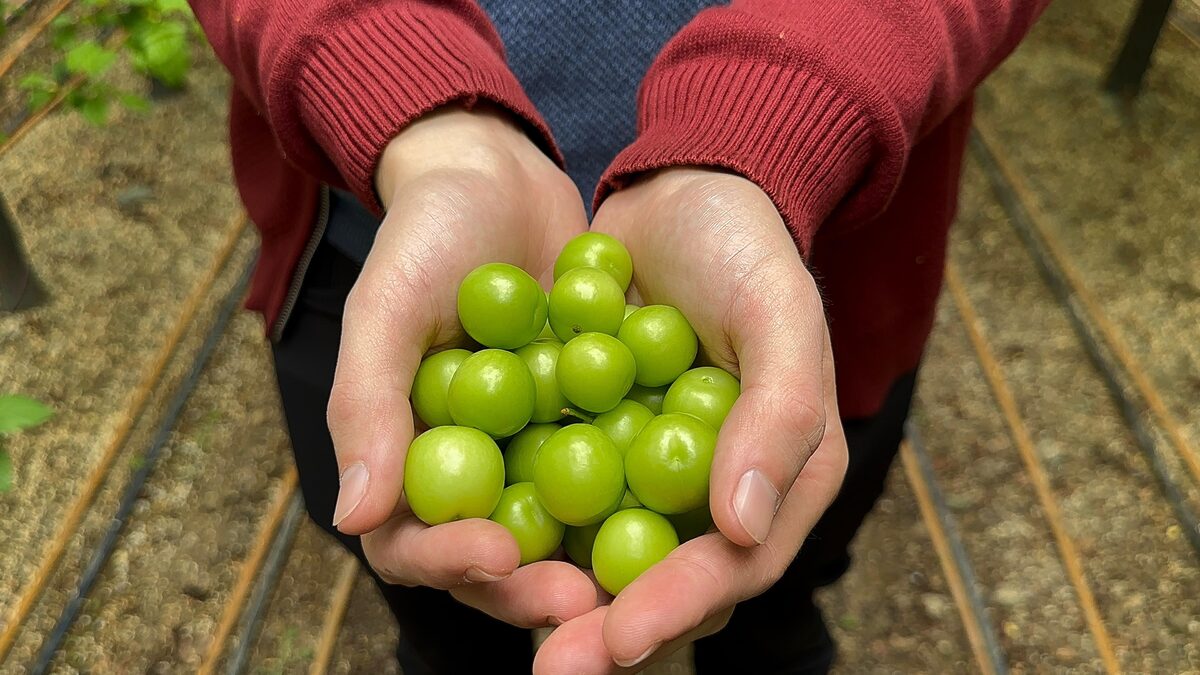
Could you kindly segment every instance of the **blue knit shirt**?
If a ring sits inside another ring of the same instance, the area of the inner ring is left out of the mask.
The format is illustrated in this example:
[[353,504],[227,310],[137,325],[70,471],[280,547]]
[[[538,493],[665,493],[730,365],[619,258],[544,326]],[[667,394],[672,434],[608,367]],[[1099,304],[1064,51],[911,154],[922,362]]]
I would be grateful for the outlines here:
[[[595,0],[586,3],[575,0],[480,0],[480,4],[489,14],[504,43],[509,66],[548,123],[565,158],[566,169],[590,208],[590,198],[602,173],[617,153],[636,138],[636,95],[641,79],[666,42],[700,10],[721,3],[717,0]],[[348,193],[333,190],[327,241],[358,262],[366,259],[379,222]]]

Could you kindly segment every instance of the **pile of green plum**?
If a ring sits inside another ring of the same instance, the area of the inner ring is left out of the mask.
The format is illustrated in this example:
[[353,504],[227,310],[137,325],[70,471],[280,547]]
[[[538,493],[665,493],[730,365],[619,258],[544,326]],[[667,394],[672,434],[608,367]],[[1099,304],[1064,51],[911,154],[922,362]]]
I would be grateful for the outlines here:
[[739,380],[721,368],[693,367],[698,351],[698,337],[680,310],[663,304],[638,307],[625,303],[634,268],[629,253],[619,241],[607,235],[588,232],[568,242],[555,263],[553,288],[548,294],[523,269],[504,263],[483,264],[463,278],[457,296],[458,317],[466,333],[483,347],[479,350],[451,349],[425,357],[415,375],[411,395],[415,413],[429,429],[415,438],[406,457],[404,488],[412,512],[430,526],[466,518],[489,518],[510,530],[519,545],[522,565],[557,556],[560,546],[575,564],[593,569],[600,586],[614,595],[682,542],[706,532],[713,524],[708,509],[709,475],[718,431],[740,392]]

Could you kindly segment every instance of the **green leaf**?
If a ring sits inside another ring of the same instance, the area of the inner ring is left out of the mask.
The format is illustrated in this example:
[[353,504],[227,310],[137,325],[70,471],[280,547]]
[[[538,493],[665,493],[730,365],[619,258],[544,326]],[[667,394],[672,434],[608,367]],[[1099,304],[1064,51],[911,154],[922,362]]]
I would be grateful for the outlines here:
[[19,88],[29,91],[52,91],[58,88],[57,82],[49,76],[42,73],[30,73],[21,79],[18,84]]
[[118,97],[121,104],[126,108],[132,111],[141,113],[148,112],[150,108],[150,102],[142,96],[132,93],[123,93]]
[[50,102],[54,96],[54,92],[40,91],[30,91],[26,102],[30,111],[34,111],[39,110]]
[[166,14],[173,13],[177,13],[191,15],[191,9],[187,0],[158,0],[157,4],[160,11]]
[[0,448],[0,493],[6,493],[12,488],[12,479],[13,469],[10,457],[7,452]]
[[78,19],[68,14],[62,14],[55,18],[51,23],[51,42],[55,48],[64,51],[68,49],[70,45],[76,41],[76,37],[78,33]]
[[90,77],[95,77],[100,75],[110,68],[115,62],[117,57],[116,53],[107,49],[95,42],[84,42],[74,47],[67,52],[65,59],[66,66],[69,71],[86,75]]
[[142,72],[152,76],[169,86],[177,87],[183,84],[190,66],[186,24],[178,21],[168,21],[161,23],[145,24],[143,29],[131,35],[128,44],[134,66]]
[[107,122],[108,118],[110,99],[105,96],[99,96],[83,100],[78,107],[79,112],[92,124],[98,126],[102,126]]
[[37,426],[44,422],[52,416],[53,412],[49,407],[34,399],[19,395],[0,396],[0,434],[8,433]]

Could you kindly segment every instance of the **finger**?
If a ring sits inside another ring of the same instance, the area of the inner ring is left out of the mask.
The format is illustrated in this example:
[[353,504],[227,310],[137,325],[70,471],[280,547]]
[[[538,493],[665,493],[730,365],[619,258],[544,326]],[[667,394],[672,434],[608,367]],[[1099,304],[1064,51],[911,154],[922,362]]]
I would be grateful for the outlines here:
[[567,622],[555,629],[539,648],[534,658],[533,671],[534,675],[600,675],[614,672],[615,666],[603,642],[601,631],[608,608],[602,606]]
[[823,308],[816,286],[797,258],[772,264],[772,269],[755,272],[731,307],[726,322],[740,368],[742,392],[721,429],[711,471],[710,506],[715,524],[730,540],[747,547],[766,541],[782,498],[824,435],[826,415],[824,372],[826,335]]
[[846,458],[845,443],[837,424],[789,491],[779,512],[776,526],[765,545],[747,548],[731,542],[719,533],[710,533],[683,544],[661,562],[651,567],[621,592],[613,602],[604,624],[604,641],[613,658],[620,662],[631,662],[656,645],[668,643],[702,626],[739,602],[762,593],[781,576],[793,559],[799,546],[836,495],[845,471]]
[[480,610],[497,619],[513,625],[528,628],[560,625],[597,607],[595,586],[579,568],[566,562],[544,561],[518,568],[510,577],[493,583],[471,584],[450,589],[451,595],[460,602]]
[[424,586],[447,589],[475,582],[496,581],[510,577],[519,564],[520,553],[515,539],[502,525],[483,519],[470,519],[429,527],[408,513],[394,517],[362,537],[364,551],[372,567],[386,582],[408,586]]
[[432,310],[421,306],[428,294],[423,294],[396,266],[381,262],[387,254],[373,251],[346,302],[338,361],[328,407],[328,423],[338,461],[340,486],[333,523],[346,534],[362,534],[380,525],[392,515],[402,490],[404,460],[413,435],[413,418],[408,399],[412,380],[433,331],[420,326],[431,326]]
[[655,646],[645,654],[623,666],[614,661],[603,641],[601,630],[606,618],[606,607],[600,607],[557,628],[541,646],[535,656],[533,668],[535,675],[604,675],[638,672],[650,665],[665,659],[678,650],[696,640],[718,632],[726,625],[732,614],[732,609],[726,610],[687,634],[663,644]]

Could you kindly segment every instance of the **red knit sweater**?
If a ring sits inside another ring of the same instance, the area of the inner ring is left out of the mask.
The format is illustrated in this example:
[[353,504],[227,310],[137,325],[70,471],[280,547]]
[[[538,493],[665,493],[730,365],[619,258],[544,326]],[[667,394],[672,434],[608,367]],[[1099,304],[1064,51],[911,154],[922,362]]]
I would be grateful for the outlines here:
[[[946,231],[953,216],[960,162],[969,126],[971,91],[1016,45],[1049,0],[734,0],[731,5],[702,11],[669,42],[646,75],[639,96],[639,138],[616,158],[600,183],[596,203],[645,169],[684,164],[726,167],[754,180],[774,200],[823,288],[829,309],[842,413],[850,417],[872,414],[895,376],[916,366],[929,331],[941,278]],[[471,0],[206,0],[193,6],[214,48],[235,78],[230,123],[234,168],[241,195],[262,236],[262,250],[249,304],[274,322],[314,224],[319,183],[346,187],[378,209],[371,178],[384,145],[409,121],[446,102],[488,99],[515,113],[547,152],[557,157],[551,134],[505,64],[502,45],[484,13]]]

